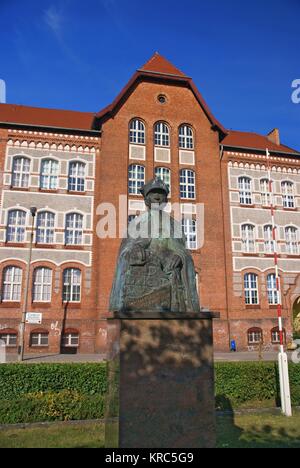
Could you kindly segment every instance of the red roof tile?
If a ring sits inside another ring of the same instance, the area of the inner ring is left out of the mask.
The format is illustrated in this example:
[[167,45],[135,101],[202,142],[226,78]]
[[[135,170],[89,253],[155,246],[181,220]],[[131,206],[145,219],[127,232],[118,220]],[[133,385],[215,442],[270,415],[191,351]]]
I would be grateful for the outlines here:
[[92,125],[94,118],[94,114],[81,112],[31,107],[7,104],[0,104],[0,122],[5,123],[10,123],[34,126],[40,127],[38,126],[53,128],[67,129],[90,130],[92,129]]
[[176,76],[187,77],[187,75],[186,75],[174,66],[173,64],[163,57],[157,52],[156,52],[145,65],[144,65],[138,70],[140,71],[163,74],[166,75],[171,75]]
[[267,136],[262,135],[254,133],[237,131],[229,131],[229,134],[223,139],[222,143],[224,146],[228,146],[240,148],[245,148],[263,150],[269,149],[270,151],[286,153],[293,153],[300,154],[297,150],[288,147],[282,144],[278,145],[270,141]]

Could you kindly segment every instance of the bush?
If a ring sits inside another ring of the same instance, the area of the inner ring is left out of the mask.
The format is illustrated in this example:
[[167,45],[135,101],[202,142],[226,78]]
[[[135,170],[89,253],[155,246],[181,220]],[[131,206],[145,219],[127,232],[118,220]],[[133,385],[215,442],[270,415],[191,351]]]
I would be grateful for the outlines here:
[[44,392],[59,392],[63,390],[72,390],[84,395],[104,395],[107,390],[107,371],[105,362],[96,364],[8,364],[0,366],[0,400],[17,398],[24,394]]
[[21,398],[10,400],[4,400],[0,401],[0,424],[33,423],[33,422],[52,421],[84,420],[89,419],[100,419],[104,417],[104,397],[100,395],[84,396],[76,392],[67,390],[57,393],[52,392],[28,394]]
[[[227,409],[231,407],[238,407],[247,404],[263,402],[270,402],[275,406],[280,404],[280,392],[278,376],[278,367],[277,363],[255,362],[243,362],[241,363],[216,363],[215,367],[216,379],[216,404],[218,409]],[[295,364],[289,364],[292,401],[293,405],[300,405],[300,366]]]

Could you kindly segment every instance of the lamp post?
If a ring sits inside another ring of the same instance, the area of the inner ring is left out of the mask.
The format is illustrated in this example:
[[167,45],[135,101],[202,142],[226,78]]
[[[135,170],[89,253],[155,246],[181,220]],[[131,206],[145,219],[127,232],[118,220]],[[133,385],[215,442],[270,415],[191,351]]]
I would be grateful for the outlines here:
[[30,210],[32,222],[31,221],[30,241],[30,245],[28,253],[27,265],[26,272],[26,277],[25,294],[22,313],[22,320],[20,326],[20,333],[18,353],[18,361],[21,362],[24,360],[24,346],[25,334],[26,318],[28,303],[29,286],[30,276],[30,269],[32,256],[32,252],[34,235],[34,225],[37,208],[35,207],[31,207]]

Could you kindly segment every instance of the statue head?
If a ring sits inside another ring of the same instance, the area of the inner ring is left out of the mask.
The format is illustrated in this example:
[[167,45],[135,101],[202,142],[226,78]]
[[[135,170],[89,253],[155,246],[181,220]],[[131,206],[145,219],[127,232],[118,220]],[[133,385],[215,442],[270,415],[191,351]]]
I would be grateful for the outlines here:
[[143,187],[140,191],[144,197],[145,203],[148,208],[158,207],[161,209],[163,209],[167,202],[168,197],[169,193],[169,189],[162,179],[156,177],[143,186]]

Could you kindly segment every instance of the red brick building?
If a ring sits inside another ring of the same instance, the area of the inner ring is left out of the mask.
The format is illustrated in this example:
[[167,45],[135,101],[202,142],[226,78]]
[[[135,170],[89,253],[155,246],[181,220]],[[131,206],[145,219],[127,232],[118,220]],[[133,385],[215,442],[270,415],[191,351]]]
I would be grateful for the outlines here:
[[[226,130],[214,117],[191,79],[156,53],[133,77],[111,105],[97,114],[34,108],[0,104],[1,213],[0,224],[0,274],[1,280],[0,335],[10,350],[16,352],[19,326],[23,310],[42,313],[42,323],[37,325],[27,324],[25,338],[26,352],[65,352],[77,350],[83,353],[105,353],[108,304],[120,239],[98,238],[97,229],[103,203],[112,203],[119,211],[120,195],[128,197],[128,215],[145,209],[137,188],[158,173],[171,185],[170,202],[180,204],[182,212],[189,215],[184,227],[195,262],[201,305],[221,313],[221,319],[215,322],[215,347],[220,350],[228,350],[230,340],[235,339],[240,350],[255,346],[262,341],[265,345],[276,346],[278,342],[276,311],[277,296],[274,287],[273,245],[270,236],[270,202],[266,187],[268,177],[266,152],[269,148],[275,192],[279,256],[286,337],[289,341],[300,318],[300,261],[299,254],[300,204],[300,153],[281,144],[278,130],[266,136]],[[37,208],[34,224],[34,239],[30,269],[28,304],[25,308],[26,275],[31,235],[31,207]],[[204,242],[199,247],[196,237],[196,222],[204,222]],[[198,203],[204,204],[204,217],[201,221],[194,219]]]

